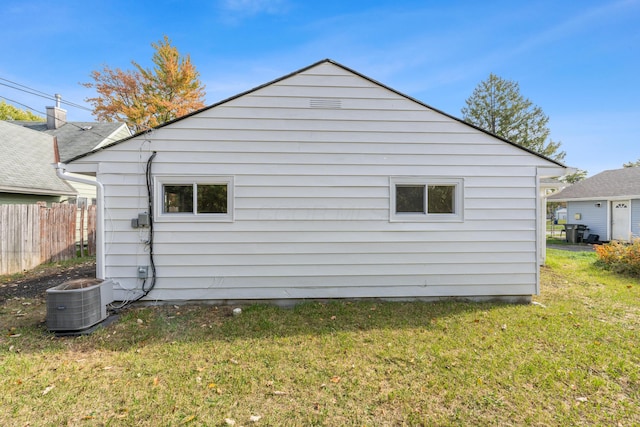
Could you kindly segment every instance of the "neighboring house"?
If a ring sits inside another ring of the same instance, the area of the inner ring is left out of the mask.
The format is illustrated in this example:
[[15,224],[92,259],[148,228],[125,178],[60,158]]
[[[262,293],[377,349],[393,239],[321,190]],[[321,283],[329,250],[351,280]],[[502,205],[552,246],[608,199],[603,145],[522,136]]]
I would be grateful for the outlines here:
[[581,224],[590,228],[585,235],[590,234],[598,235],[600,240],[618,240],[629,241],[640,236],[640,167],[634,167],[605,171],[574,184],[555,194],[548,197],[548,201],[567,202],[567,222],[573,224]]
[[56,172],[51,165],[54,163],[53,136],[35,131],[4,121],[0,121],[0,204],[30,204],[39,202],[54,203],[76,196],[77,192],[66,182],[57,177]]
[[[14,121],[8,122],[51,135],[56,138],[60,159],[63,162],[132,135],[125,123],[107,123],[67,121],[66,110],[60,108],[60,96],[56,95],[57,101],[56,106],[46,107],[47,122]],[[94,204],[96,197],[96,186],[75,182],[68,182],[77,190],[78,196],[67,200],[71,203],[76,203],[80,205]],[[88,176],[80,176],[86,180]]]
[[[544,252],[545,199],[541,178],[564,175],[565,166],[463,122],[332,61],[324,60],[274,81],[153,129],[70,160],[66,171],[95,173],[104,188],[103,236],[99,233],[98,277],[114,279],[116,299],[129,300],[154,286],[144,300],[292,300],[308,298],[500,298],[512,301],[529,301],[539,290],[539,264]],[[152,209],[152,228],[144,226]]]
[[560,221],[566,221],[567,219],[567,209],[565,208],[559,208],[555,211],[554,218],[555,220]]

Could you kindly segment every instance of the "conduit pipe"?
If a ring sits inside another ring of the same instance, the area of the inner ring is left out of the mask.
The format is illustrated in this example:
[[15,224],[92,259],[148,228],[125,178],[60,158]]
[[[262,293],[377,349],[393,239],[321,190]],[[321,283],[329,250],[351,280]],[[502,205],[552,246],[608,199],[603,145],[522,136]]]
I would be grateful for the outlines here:
[[104,280],[106,279],[105,261],[106,257],[105,247],[104,214],[104,188],[102,184],[96,180],[82,178],[70,175],[65,168],[66,165],[60,162],[57,144],[57,140],[54,139],[55,151],[55,157],[56,163],[53,165],[56,170],[57,176],[62,180],[87,184],[96,187],[96,197],[97,201],[96,218],[96,278]]

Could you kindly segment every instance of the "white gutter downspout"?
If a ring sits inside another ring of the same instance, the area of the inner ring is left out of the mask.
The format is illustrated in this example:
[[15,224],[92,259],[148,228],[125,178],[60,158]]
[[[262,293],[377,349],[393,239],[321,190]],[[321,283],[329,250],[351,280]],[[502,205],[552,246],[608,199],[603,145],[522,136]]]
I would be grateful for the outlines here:
[[66,172],[64,163],[59,162],[54,165],[58,177],[66,181],[82,183],[95,186],[97,191],[96,228],[96,278],[106,280],[105,267],[105,257],[106,256],[105,247],[103,212],[104,208],[104,188],[102,184],[96,180],[86,179],[70,175]]

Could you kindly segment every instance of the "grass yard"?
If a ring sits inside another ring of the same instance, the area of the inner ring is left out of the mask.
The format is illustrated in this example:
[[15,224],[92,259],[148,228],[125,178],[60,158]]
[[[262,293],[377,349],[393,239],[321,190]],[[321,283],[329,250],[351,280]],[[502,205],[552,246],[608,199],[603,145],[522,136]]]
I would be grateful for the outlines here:
[[122,312],[119,321],[86,337],[54,338],[43,325],[46,309],[42,299],[12,299],[0,306],[0,426],[85,425],[188,426],[263,425],[393,426],[398,425],[601,425],[624,426],[640,425],[640,282],[594,268],[595,253],[549,250],[548,266],[543,269],[542,293],[533,305],[448,302],[435,303],[313,302],[286,309],[260,305],[244,307],[241,316],[232,316],[229,307],[197,306],[139,307]]

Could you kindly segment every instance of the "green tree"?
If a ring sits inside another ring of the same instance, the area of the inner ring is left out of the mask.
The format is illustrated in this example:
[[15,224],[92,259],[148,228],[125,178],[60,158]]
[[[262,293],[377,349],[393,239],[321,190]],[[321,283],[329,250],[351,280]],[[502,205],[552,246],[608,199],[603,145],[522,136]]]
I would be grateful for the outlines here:
[[636,160],[638,161],[633,162],[631,161],[623,164],[623,167],[626,168],[636,167],[640,167],[640,159]]
[[45,121],[45,119],[27,110],[23,110],[16,107],[3,101],[0,101],[0,120],[8,120],[31,121],[40,122]]
[[506,139],[521,146],[558,161],[562,161],[567,153],[560,150],[561,143],[552,141],[549,137],[550,133],[548,126],[549,118],[540,107],[536,106],[528,99],[522,96],[517,82],[503,79],[491,73],[488,79],[482,82],[474,89],[473,94],[465,101],[467,106],[461,109],[464,120],[494,134]]
[[575,173],[567,175],[564,176],[559,179],[562,181],[571,184],[584,180],[586,177],[588,172],[585,170],[577,169]]
[[102,71],[94,71],[90,74],[95,82],[83,83],[85,87],[94,88],[99,96],[85,99],[93,105],[93,114],[99,120],[124,122],[136,132],[150,128],[204,107],[205,87],[199,80],[199,74],[191,62],[189,55],[183,57],[171,43],[168,37],[164,36],[163,40],[151,44],[155,51],[152,58],[154,67],[146,69],[133,60],[134,70],[113,69],[105,65]]

